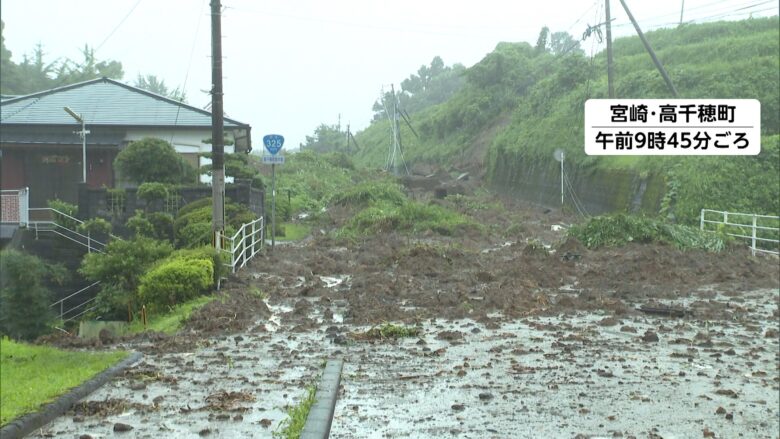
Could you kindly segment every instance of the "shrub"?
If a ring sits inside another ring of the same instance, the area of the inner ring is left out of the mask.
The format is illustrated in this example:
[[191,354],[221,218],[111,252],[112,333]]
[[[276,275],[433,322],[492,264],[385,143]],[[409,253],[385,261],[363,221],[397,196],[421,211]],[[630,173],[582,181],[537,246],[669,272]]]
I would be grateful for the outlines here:
[[141,210],[136,210],[135,215],[128,219],[125,225],[136,237],[152,237],[154,233],[154,227],[150,221],[146,217]]
[[142,277],[139,289],[139,297],[142,302],[154,308],[166,306],[173,306],[191,299],[208,291],[214,284],[213,262],[208,259],[188,259],[181,257],[174,257],[164,261],[152,269]]
[[97,236],[107,236],[111,233],[112,227],[111,223],[106,220],[102,218],[93,218],[79,225],[78,230],[84,234],[89,233],[92,237]]
[[79,271],[88,280],[101,282],[101,291],[97,294],[96,305],[104,317],[119,317],[125,315],[125,306],[131,312],[135,310],[136,302],[135,297],[140,281],[141,276],[156,262],[170,255],[173,250],[170,243],[157,241],[144,237],[137,237],[132,240],[116,240],[109,243],[105,249],[105,253],[92,253],[85,256]]
[[591,218],[587,223],[573,226],[568,233],[576,238],[588,248],[611,247],[624,245],[630,242],[646,243],[657,242],[670,244],[680,249],[700,249],[717,252],[722,250],[728,240],[721,235],[701,231],[692,227],[665,223],[650,218],[633,216],[622,214],[608,215]]
[[195,181],[195,170],[177,154],[173,147],[166,141],[154,138],[145,138],[141,140],[132,142],[118,154],[115,160],[115,168],[125,177],[139,184],[149,182],[174,183],[191,183]]
[[[174,232],[177,246],[182,247],[191,247],[211,243],[211,222],[212,216],[211,199],[202,199],[182,207],[173,225]],[[255,219],[254,214],[242,205],[227,201],[225,207],[226,232],[232,229],[237,229],[243,224],[251,221]],[[194,208],[190,206],[197,203],[200,207]]]
[[42,285],[43,278],[49,275],[49,269],[45,263],[35,256],[15,250],[5,250],[0,253],[0,332],[4,333],[13,338],[31,340],[47,332],[53,317],[51,306],[50,292]]
[[136,195],[140,199],[145,201],[147,205],[157,200],[165,200],[169,193],[169,188],[167,184],[156,182],[145,182],[138,187]]
[[213,267],[214,281],[215,285],[219,279],[226,276],[230,270],[227,265],[229,261],[227,253],[221,253],[209,245],[205,245],[197,248],[175,250],[169,258],[177,258],[187,260],[211,260]]
[[146,218],[152,226],[153,230],[152,236],[156,239],[163,240],[167,240],[173,242],[173,226],[174,220],[172,215],[164,212],[154,212],[146,214]]
[[335,195],[332,200],[335,204],[365,206],[378,202],[387,202],[399,206],[406,202],[406,197],[397,184],[388,180],[382,181],[371,181],[358,184],[340,192]]
[[54,214],[54,221],[61,226],[73,230],[77,229],[78,223],[72,219],[58,213],[61,213],[75,218],[78,208],[76,205],[57,199],[47,200],[47,206],[59,212]]

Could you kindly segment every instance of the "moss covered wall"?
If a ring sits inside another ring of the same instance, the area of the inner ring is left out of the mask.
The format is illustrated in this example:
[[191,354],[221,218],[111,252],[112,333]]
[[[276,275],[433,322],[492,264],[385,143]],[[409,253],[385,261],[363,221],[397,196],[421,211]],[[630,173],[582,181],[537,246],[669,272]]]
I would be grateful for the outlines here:
[[[588,214],[595,215],[615,211],[652,214],[658,213],[665,190],[665,184],[663,174],[641,174],[637,171],[621,169],[585,169],[574,167],[572,163],[565,163],[565,171],[579,200]],[[502,151],[497,153],[490,176],[490,184],[500,193],[541,205],[552,207],[560,206],[560,164],[554,160],[530,159]],[[565,198],[567,208],[575,209],[568,191]]]

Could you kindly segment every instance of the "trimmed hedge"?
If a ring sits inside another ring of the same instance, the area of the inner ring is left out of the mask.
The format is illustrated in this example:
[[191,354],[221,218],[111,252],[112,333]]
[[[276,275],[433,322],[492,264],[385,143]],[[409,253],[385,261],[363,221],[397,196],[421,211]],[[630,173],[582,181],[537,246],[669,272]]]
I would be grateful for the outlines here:
[[214,266],[212,261],[208,259],[190,259],[182,257],[174,257],[164,261],[145,274],[141,279],[139,290],[139,296],[142,302],[153,308],[176,305],[187,301],[205,293],[214,285]]

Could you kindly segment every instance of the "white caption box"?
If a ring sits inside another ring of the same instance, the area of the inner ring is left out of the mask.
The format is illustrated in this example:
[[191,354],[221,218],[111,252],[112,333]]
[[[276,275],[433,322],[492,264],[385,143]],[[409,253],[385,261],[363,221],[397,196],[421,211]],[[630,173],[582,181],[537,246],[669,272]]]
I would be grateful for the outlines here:
[[761,116],[760,102],[755,99],[591,99],[585,102],[585,152],[589,155],[756,155],[760,153],[761,132],[760,128]]

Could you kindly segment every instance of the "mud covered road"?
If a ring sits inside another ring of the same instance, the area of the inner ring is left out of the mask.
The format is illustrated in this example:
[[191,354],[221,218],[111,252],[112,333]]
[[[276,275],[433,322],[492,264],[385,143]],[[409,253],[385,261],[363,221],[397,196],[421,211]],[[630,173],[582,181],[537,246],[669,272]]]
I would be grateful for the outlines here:
[[[58,437],[113,437],[116,422],[132,426],[133,437],[270,437],[285,416],[284,407],[302,397],[305,385],[316,379],[326,357],[344,357],[345,365],[331,438],[397,437],[550,438],[624,437],[649,438],[717,437],[776,438],[779,430],[780,348],[778,340],[778,259],[752,256],[740,247],[718,254],[695,251],[683,252],[667,246],[634,244],[616,249],[588,250],[552,225],[567,223],[568,219],[542,208],[508,205],[499,209],[479,209],[469,213],[488,226],[485,233],[450,237],[383,235],[347,243],[330,239],[326,229],[338,226],[350,212],[332,211],[309,239],[262,254],[229,282],[223,297],[196,313],[177,337],[148,335],[118,344],[146,352],[146,359],[41,432]],[[417,337],[398,339],[365,336],[368,330],[385,322],[410,325],[421,331]]]

